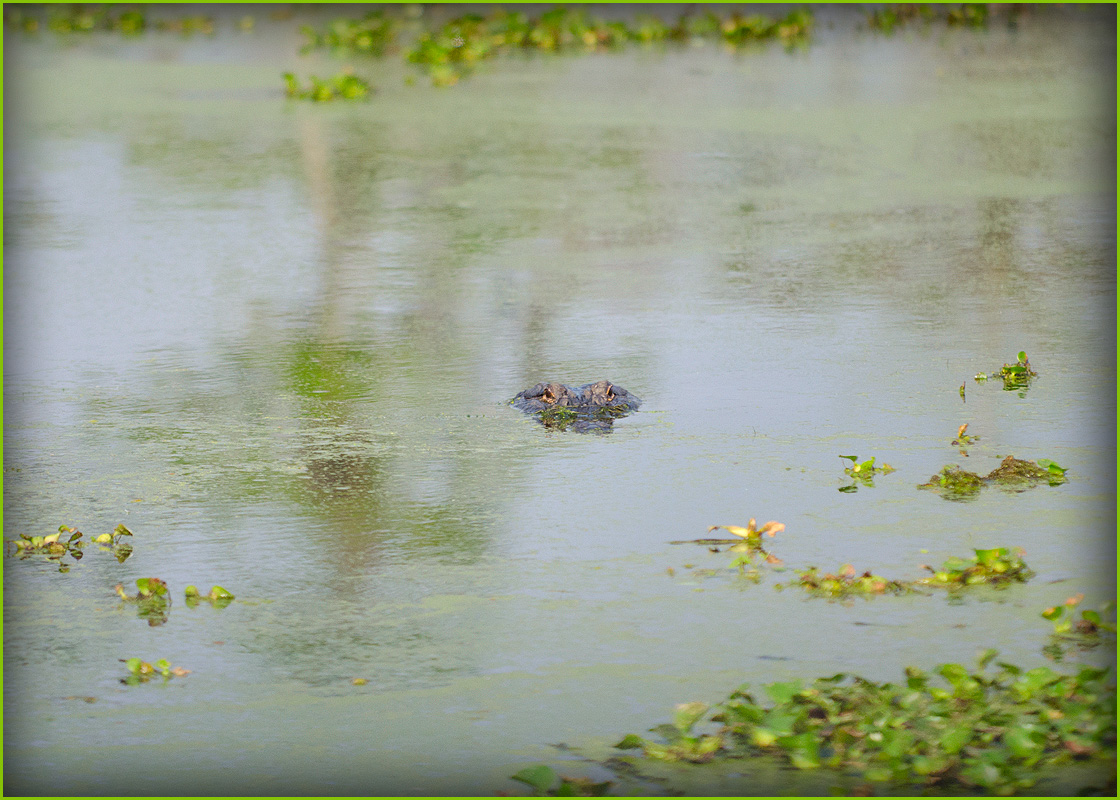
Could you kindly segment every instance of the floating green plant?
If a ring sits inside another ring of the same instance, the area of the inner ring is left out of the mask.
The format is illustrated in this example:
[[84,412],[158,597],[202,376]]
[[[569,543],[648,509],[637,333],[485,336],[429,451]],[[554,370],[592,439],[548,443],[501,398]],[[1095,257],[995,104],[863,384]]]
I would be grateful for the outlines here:
[[605,796],[612,785],[612,781],[596,782],[586,778],[559,776],[548,765],[536,765],[516,772],[511,778],[529,786],[534,790],[534,796]]
[[119,660],[126,665],[130,674],[126,677],[121,679],[121,682],[127,685],[137,685],[148,682],[157,675],[162,677],[165,683],[173,676],[180,677],[190,674],[190,670],[179,667],[174,667],[165,659],[159,659],[154,664],[143,660],[137,657]]
[[358,19],[339,18],[332,21],[324,30],[320,31],[305,25],[300,29],[307,41],[303,49],[306,51],[323,47],[334,49],[344,55],[355,53],[373,56],[381,56],[394,45],[400,24],[396,18],[388,15],[382,10],[375,10]]
[[103,533],[91,538],[91,542],[102,546],[101,549],[110,552],[121,563],[128,559],[133,551],[133,546],[129,541],[125,541],[125,537],[132,538],[133,534],[126,526],[120,524],[110,533]]
[[955,8],[949,8],[946,12],[945,20],[950,25],[981,28],[988,24],[990,13],[989,4],[977,3],[967,3]]
[[929,4],[893,4],[873,9],[867,12],[867,23],[869,28],[876,31],[889,34],[897,27],[902,27],[916,21],[928,22],[933,20],[935,15]]
[[912,590],[912,585],[873,574],[869,571],[859,574],[852,564],[844,564],[836,574],[822,573],[817,567],[811,567],[802,573],[788,585],[803,589],[812,595],[832,599],[845,599],[856,596],[867,597],[886,594],[902,594]]
[[1026,352],[1021,350],[1017,355],[1017,362],[1013,364],[1005,364],[998,370],[992,373],[978,373],[973,379],[978,382],[985,382],[990,379],[1003,379],[1003,388],[1007,391],[1025,391],[1030,385],[1031,380],[1038,375],[1031,367]]
[[197,587],[193,585],[188,585],[185,589],[185,601],[187,606],[193,608],[203,601],[208,602],[215,608],[226,608],[236,597],[230,592],[222,587],[214,585],[207,595],[201,595]]
[[664,761],[686,761],[701,763],[712,760],[723,745],[723,737],[718,734],[697,734],[693,732],[694,725],[709,711],[709,705],[698,702],[676,705],[672,724],[664,724],[650,730],[661,736],[663,743],[655,742],[633,734],[628,735],[614,746],[620,749],[642,748],[647,756]]
[[631,24],[620,21],[605,21],[580,9],[557,7],[532,18],[521,12],[496,11],[489,15],[467,14],[448,21],[439,29],[422,31],[406,53],[407,60],[424,67],[434,85],[451,86],[468,74],[476,64],[502,53],[517,50],[536,50],[549,52],[601,50],[618,47],[628,43],[649,43],[717,38],[733,46],[754,42],[779,41],[789,47],[806,43],[813,24],[813,14],[807,9],[796,10],[779,19],[759,15],[743,16],[737,14],[721,19],[708,12],[697,17],[684,14],[673,26],[650,14],[637,14]]
[[[71,526],[60,525],[58,532],[42,536],[32,536],[21,534],[19,539],[10,540],[15,546],[14,554],[22,558],[27,558],[33,555],[44,555],[49,559],[59,562],[59,572],[68,572],[71,566],[61,559],[68,554],[76,561],[81,559],[84,555],[83,533]],[[121,564],[132,554],[132,546],[122,540],[124,536],[131,537],[133,533],[123,525],[118,525],[112,533],[104,533],[92,537],[87,541],[104,546],[100,549],[111,552]]]
[[[746,527],[730,525],[713,525],[708,528],[708,533],[720,529],[725,530],[748,543],[759,544],[763,535],[773,538],[778,533],[784,531],[786,526],[782,523],[775,521],[769,521],[760,528],[756,528],[756,520],[751,518]],[[733,540],[721,540],[725,541],[735,541]]]
[[119,597],[124,601],[136,604],[139,617],[148,621],[149,625],[153,627],[166,623],[170,612],[171,600],[166,582],[158,578],[141,578],[136,581],[138,591],[137,595],[128,595],[125,591],[123,585],[118,583],[114,588]]
[[985,485],[995,485],[1008,491],[1024,491],[1045,482],[1052,486],[1067,482],[1066,469],[1047,459],[1040,459],[1038,463],[1006,456],[1000,465],[985,476],[965,470],[956,465],[946,465],[940,473],[933,475],[927,483],[918,485],[918,489],[931,489],[937,491],[947,500],[965,500],[973,498]]
[[859,484],[869,487],[874,487],[874,477],[878,475],[885,475],[896,470],[891,465],[884,463],[880,465],[875,465],[876,457],[861,462],[858,456],[850,455],[839,455],[840,458],[852,461],[852,466],[844,468],[845,474],[854,479],[851,485],[840,487],[839,491],[849,493],[858,491]]
[[[678,706],[673,724],[652,729],[662,741],[630,734],[615,746],[621,749],[641,749],[646,756],[661,760],[706,761],[771,754],[799,769],[827,768],[860,774],[867,780],[904,786],[1010,794],[1031,788],[1049,767],[1077,758],[1115,759],[1116,726],[1115,685],[1110,669],[1083,667],[1074,674],[1060,674],[1045,666],[1028,670],[1000,661],[994,674],[987,671],[998,652],[989,649],[981,656],[976,671],[955,663],[940,664],[931,674],[909,666],[904,684],[881,683],[842,673],[804,685],[799,681],[771,683],[762,688],[770,703],[759,702],[746,683],[713,708],[699,702]],[[693,732],[698,723],[720,726],[707,733]]]
[[76,561],[83,557],[83,534],[75,528],[61,524],[57,532],[40,536],[20,534],[20,538],[6,541],[15,546],[11,554],[25,560],[38,555],[57,563],[59,572],[68,572],[71,565],[62,560],[68,554]]
[[367,98],[371,90],[369,83],[347,71],[343,71],[330,78],[322,79],[316,76],[309,76],[310,84],[303,86],[292,72],[285,72],[283,76],[286,86],[286,92],[289,97],[310,100],[314,102],[326,102],[337,99],[355,100]]
[[1021,557],[1026,553],[1020,548],[1012,548],[1000,547],[988,549],[974,549],[975,556],[970,559],[950,557],[937,570],[927,564],[922,567],[933,574],[917,581],[919,585],[954,588],[979,584],[1004,585],[1016,582],[1024,582],[1034,575]]
[[1075,610],[1084,599],[1084,594],[1078,594],[1067,599],[1063,604],[1048,608],[1040,615],[1053,623],[1053,637],[1063,643],[1075,644],[1083,649],[1099,646],[1103,641],[1115,639],[1116,630],[1115,607],[1109,602],[1097,609],[1082,609],[1079,616],[1075,616]]
[[970,435],[966,433],[969,423],[964,423],[959,427],[957,437],[957,438],[952,441],[953,446],[965,447],[974,443],[981,438],[978,436]]

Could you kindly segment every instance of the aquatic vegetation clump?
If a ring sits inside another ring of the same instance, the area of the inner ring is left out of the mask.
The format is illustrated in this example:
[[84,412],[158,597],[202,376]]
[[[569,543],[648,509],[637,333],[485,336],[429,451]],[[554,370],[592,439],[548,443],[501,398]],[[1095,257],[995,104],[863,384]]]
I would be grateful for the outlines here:
[[330,78],[322,79],[314,75],[309,76],[310,84],[303,86],[292,72],[283,73],[287,96],[296,99],[306,99],[315,102],[327,102],[337,99],[356,100],[368,98],[371,90],[370,83],[347,71],[343,71]]
[[137,685],[148,682],[157,675],[161,676],[166,683],[172,676],[181,677],[191,673],[191,671],[181,667],[174,667],[165,659],[159,659],[154,664],[143,660],[137,657],[119,660],[126,665],[130,674],[121,679],[121,683],[128,685]]
[[917,581],[918,585],[941,587],[953,589],[980,584],[1001,586],[1017,582],[1025,582],[1035,575],[1022,558],[1025,552],[1022,548],[1012,548],[1001,547],[988,549],[974,549],[975,554],[970,560],[951,556],[937,570],[927,564],[922,567],[933,574]]
[[979,436],[971,435],[966,433],[969,423],[964,423],[958,428],[957,438],[952,441],[952,445],[961,448],[959,452],[967,458],[968,454],[965,448],[973,444],[981,438]]
[[940,473],[933,475],[927,483],[918,485],[918,489],[931,489],[937,491],[947,500],[965,500],[973,498],[985,485],[995,485],[1007,491],[1021,492],[1043,483],[1055,486],[1067,482],[1066,473],[1067,469],[1048,459],[1041,459],[1037,462],[1018,459],[1007,455],[998,467],[985,476],[964,470],[957,465],[945,465]]
[[1106,643],[1115,643],[1117,625],[1116,621],[1115,606],[1111,603],[1105,603],[1098,609],[1082,609],[1077,617],[1074,612],[1084,599],[1084,595],[1080,593],[1069,598],[1062,604],[1045,609],[1040,615],[1053,623],[1051,642],[1043,651],[1060,658],[1066,646],[1074,646],[1083,650],[1092,649]]
[[871,30],[886,34],[892,33],[896,29],[918,22],[928,24],[939,21],[951,27],[986,28],[996,12],[1005,16],[1009,25],[1013,27],[1022,11],[1019,4],[998,5],[994,10],[990,4],[976,3],[968,3],[955,6],[944,4],[926,4],[893,4],[875,8],[867,12],[867,25]]
[[81,4],[53,4],[46,6],[31,6],[23,8],[5,8],[4,19],[6,27],[19,29],[27,33],[35,33],[42,29],[61,35],[89,34],[99,32],[118,33],[125,36],[137,36],[149,30],[172,32],[188,35],[195,33],[213,34],[215,29],[214,18],[203,15],[151,19],[144,7],[123,8],[109,4],[105,5],[86,6]]
[[985,481],[999,485],[1010,490],[1029,488],[1043,482],[1053,486],[1066,482],[1066,469],[1047,459],[1041,459],[1037,462],[1026,461],[1007,456],[1000,465],[986,476]]
[[978,474],[967,471],[954,464],[943,467],[940,473],[933,475],[927,483],[918,485],[918,489],[930,489],[939,491],[944,498],[950,500],[961,500],[970,499],[976,495],[984,485],[984,480]]
[[141,578],[136,581],[138,593],[134,595],[128,595],[125,591],[123,585],[118,583],[114,588],[119,597],[126,602],[137,604],[137,612],[139,617],[146,620],[151,627],[155,627],[166,622],[169,616],[171,601],[166,582],[158,578]]
[[[652,729],[664,742],[630,734],[615,746],[622,749],[641,749],[646,757],[662,760],[710,761],[714,759],[774,755],[798,769],[828,768],[861,774],[867,781],[1006,794],[1030,789],[1051,766],[1077,759],[1116,759],[1115,681],[1110,669],[1084,666],[1074,674],[1060,674],[1044,666],[1027,670],[1001,661],[993,674],[986,670],[998,653],[991,649],[982,655],[974,672],[955,662],[937,666],[933,674],[907,667],[905,684],[881,683],[842,673],[803,686],[800,681],[770,683],[763,688],[771,703],[762,703],[745,683],[724,702],[711,708],[699,702],[677,707],[674,724]],[[707,734],[693,733],[693,727],[702,721],[722,726]]]
[[896,470],[891,465],[884,463],[880,465],[875,465],[876,457],[860,462],[858,456],[852,455],[839,455],[840,458],[852,461],[852,466],[844,468],[845,474],[854,479],[851,485],[840,487],[839,491],[849,493],[858,491],[859,484],[874,488],[873,478],[877,475],[886,475]]
[[236,598],[232,593],[220,586],[214,585],[206,595],[201,595],[197,587],[189,584],[185,589],[185,603],[190,608],[194,608],[202,602],[207,602],[216,608],[225,608]]
[[1005,364],[998,370],[991,373],[979,373],[973,378],[977,382],[983,383],[990,379],[999,378],[1003,380],[1003,387],[1005,391],[1019,391],[1024,392],[1028,389],[1033,378],[1037,377],[1038,373],[1034,372],[1030,365],[1026,352],[1021,350],[1017,355],[1017,361],[1013,364]]
[[333,20],[323,31],[318,31],[310,26],[302,26],[301,30],[307,41],[303,48],[304,52],[318,48],[330,48],[344,54],[357,53],[373,56],[382,56],[395,42],[399,26],[398,20],[379,9],[370,12],[358,19],[340,18]]
[[534,796],[605,796],[612,785],[613,781],[596,782],[586,778],[557,775],[548,765],[536,765],[516,772],[511,778],[529,786],[534,790]]
[[589,14],[583,9],[556,7],[532,19],[522,12],[496,11],[488,16],[469,14],[450,20],[437,30],[423,30],[406,53],[407,61],[423,66],[435,86],[451,86],[468,74],[476,64],[501,53],[529,50],[549,52],[605,50],[633,43],[649,43],[717,38],[733,47],[753,42],[780,41],[788,47],[807,43],[814,17],[808,9],[796,10],[779,19],[759,15],[743,16],[737,14],[721,19],[709,12],[697,17],[684,15],[674,25],[648,14],[637,14],[632,23],[604,20]]
[[82,538],[83,534],[75,528],[61,524],[57,532],[40,536],[20,534],[20,538],[6,541],[14,546],[14,550],[8,550],[9,554],[25,560],[34,556],[43,556],[50,561],[57,563],[59,572],[68,572],[71,565],[62,559],[67,555],[77,561],[84,557]]
[[[19,539],[7,540],[16,547],[10,554],[26,559],[35,555],[42,555],[49,559],[58,563],[60,572],[68,572],[71,565],[61,559],[68,554],[76,561],[81,560],[84,555],[83,533],[76,528],[65,525],[60,525],[56,533],[40,536],[21,534]],[[122,541],[123,537],[132,537],[132,532],[122,524],[117,526],[113,532],[101,534],[90,538],[90,542],[100,545],[107,545],[100,549],[111,552],[121,564],[132,554],[132,547],[129,543]]]
[[857,596],[868,597],[887,594],[902,594],[912,590],[912,585],[901,581],[888,579],[867,571],[859,574],[852,564],[845,564],[835,574],[823,573],[816,567],[810,567],[788,585],[804,590],[813,596],[831,599],[846,599]]

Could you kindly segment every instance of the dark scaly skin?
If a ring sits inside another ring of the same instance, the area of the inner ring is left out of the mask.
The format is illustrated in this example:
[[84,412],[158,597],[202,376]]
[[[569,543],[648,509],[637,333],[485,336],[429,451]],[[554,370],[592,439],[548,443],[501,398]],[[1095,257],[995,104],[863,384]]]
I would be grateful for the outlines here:
[[558,383],[540,383],[516,395],[510,402],[517,408],[528,413],[537,414],[540,421],[547,426],[584,432],[591,430],[610,431],[615,417],[623,416],[637,409],[641,403],[640,399],[623,388],[604,380],[595,383],[574,387]]

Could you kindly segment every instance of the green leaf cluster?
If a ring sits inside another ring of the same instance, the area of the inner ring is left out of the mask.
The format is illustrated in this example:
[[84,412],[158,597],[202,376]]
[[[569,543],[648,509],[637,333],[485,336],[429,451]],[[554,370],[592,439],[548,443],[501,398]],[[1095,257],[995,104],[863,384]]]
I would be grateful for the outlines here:
[[620,749],[632,749],[641,748],[646,756],[667,762],[682,761],[701,763],[712,760],[723,746],[723,734],[697,734],[692,729],[710,709],[707,704],[695,702],[677,705],[672,722],[650,729],[659,735],[661,742],[630,734],[614,746]]
[[1000,369],[991,373],[978,373],[974,379],[978,382],[984,382],[990,379],[999,378],[1003,380],[1003,388],[1007,391],[1025,391],[1030,385],[1031,380],[1038,375],[1030,366],[1029,360],[1025,351],[1020,351],[1017,355],[1017,361],[1012,364],[1005,363]]
[[292,98],[310,100],[314,102],[326,102],[338,99],[355,100],[367,98],[371,90],[368,82],[348,72],[343,71],[330,78],[322,79],[316,76],[309,76],[310,83],[302,86],[294,73],[288,72],[283,73],[287,95]]
[[1115,639],[1116,621],[1115,608],[1112,603],[1106,603],[1096,610],[1090,609],[1082,609],[1079,615],[1075,615],[1076,609],[1084,599],[1083,593],[1069,598],[1062,604],[1048,608],[1040,615],[1053,623],[1053,638],[1080,646],[1084,649],[1097,646],[1107,639]]
[[[887,34],[892,33],[896,27],[904,27],[915,22],[931,23],[938,20],[950,26],[982,28],[987,26],[994,10],[987,4],[970,3],[957,6],[937,4],[892,4],[867,11],[867,25],[872,30]],[[1006,14],[1009,23],[1014,25],[1020,10],[1013,5],[999,9]]]
[[[59,572],[68,572],[71,565],[61,559],[68,554],[76,561],[81,560],[84,555],[83,533],[72,526],[60,525],[57,532],[41,536],[22,534],[16,540],[8,540],[15,548],[10,554],[26,559],[34,555],[41,555],[59,564]],[[91,537],[90,542],[109,546],[101,548],[113,553],[121,564],[132,554],[132,546],[121,539],[126,536],[131,538],[132,532],[123,525],[118,525],[112,533],[106,533]]]
[[120,681],[127,685],[137,685],[148,682],[157,675],[161,676],[165,682],[174,676],[182,676],[187,674],[191,671],[178,667],[172,667],[169,661],[165,659],[159,659],[154,664],[143,660],[137,657],[126,659],[120,659],[126,666],[130,674]]
[[882,475],[892,473],[896,469],[887,463],[876,465],[876,458],[872,457],[861,462],[857,455],[839,455],[840,458],[852,461],[852,466],[844,468],[845,474],[854,479],[851,485],[839,488],[843,492],[854,492],[858,490],[858,482],[868,487],[874,487],[873,479],[877,475]]
[[1009,794],[1032,787],[1047,767],[1075,758],[1115,758],[1115,686],[1108,669],[1083,667],[1075,674],[1060,674],[1044,666],[1028,670],[1000,661],[994,674],[986,670],[997,654],[993,649],[984,653],[975,671],[954,663],[939,665],[932,674],[908,667],[905,684],[879,683],[845,673],[818,679],[806,687],[799,682],[772,683],[763,688],[771,703],[759,702],[745,684],[712,709],[708,720],[723,724],[719,732],[703,738],[691,735],[691,726],[700,721],[708,707],[698,703],[677,708],[701,711],[655,729],[669,745],[631,734],[615,745],[621,748],[641,748],[647,756],[660,759],[682,758],[679,742],[716,742],[700,761],[718,756],[739,758],[771,753],[799,769],[827,768],[859,772],[869,781],[972,789],[994,794]]
[[673,25],[648,14],[638,14],[632,22],[606,21],[588,14],[586,10],[557,7],[532,18],[521,12],[496,11],[488,16],[469,14],[450,20],[439,29],[422,31],[406,54],[406,60],[425,67],[434,85],[452,86],[477,63],[501,53],[516,50],[534,50],[550,52],[609,49],[627,44],[717,38],[734,46],[750,42],[777,40],[789,46],[806,43],[813,23],[812,13],[805,9],[793,11],[780,19],[756,15],[744,17],[737,14],[721,19],[710,12],[700,16],[684,15]]
[[932,574],[916,582],[921,585],[948,588],[953,589],[977,584],[1002,585],[1029,580],[1034,574],[1022,559],[1024,552],[1021,548],[1010,549],[1005,547],[986,549],[974,549],[975,556],[970,559],[952,557],[948,559],[937,569],[925,566]]
[[548,765],[536,765],[521,770],[513,775],[512,779],[519,781],[532,787],[535,796],[605,796],[613,782],[595,782],[586,778],[559,776]]
[[216,585],[212,587],[208,594],[204,595],[200,594],[196,586],[192,585],[188,585],[185,589],[185,601],[188,607],[192,608],[204,601],[209,603],[216,608],[226,608],[236,597],[230,592],[222,587]]
[[119,597],[124,601],[137,604],[138,617],[146,620],[151,628],[166,623],[170,613],[171,601],[167,585],[162,579],[149,577],[137,579],[136,584],[138,591],[137,595],[128,595],[125,591],[122,584],[117,584],[114,588]]
[[335,19],[323,31],[318,31],[310,26],[302,26],[301,30],[307,41],[303,49],[307,51],[322,47],[330,48],[343,54],[354,52],[372,56],[382,56],[395,42],[400,24],[395,17],[389,16],[379,9],[370,12],[358,19],[342,18]]
[[855,596],[867,597],[886,594],[901,594],[911,591],[913,585],[872,574],[869,570],[859,575],[851,564],[845,564],[836,574],[824,574],[814,566],[801,573],[790,585],[800,588],[815,596],[833,599],[844,599]]

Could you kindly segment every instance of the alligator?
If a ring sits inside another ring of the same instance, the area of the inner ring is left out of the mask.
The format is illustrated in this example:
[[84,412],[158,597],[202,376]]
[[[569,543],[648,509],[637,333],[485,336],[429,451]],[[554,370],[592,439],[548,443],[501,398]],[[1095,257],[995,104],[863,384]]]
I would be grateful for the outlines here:
[[596,383],[573,387],[558,383],[540,383],[517,394],[509,403],[515,407],[534,416],[546,427],[583,432],[595,431],[608,432],[612,429],[614,419],[627,415],[639,407],[641,400],[623,388],[604,379]]

